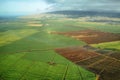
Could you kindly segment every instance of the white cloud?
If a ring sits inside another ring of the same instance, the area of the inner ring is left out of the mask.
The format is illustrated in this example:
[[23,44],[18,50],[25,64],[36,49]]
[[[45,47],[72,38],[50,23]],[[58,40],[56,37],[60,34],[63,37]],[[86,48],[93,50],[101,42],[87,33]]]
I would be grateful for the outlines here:
[[47,2],[53,4],[51,3],[55,3],[58,4],[52,7],[56,10],[65,10],[70,9],[68,10],[72,9],[71,10],[75,9],[80,10],[80,9],[85,10],[101,10],[106,11],[104,10],[109,11],[119,11],[120,13],[120,8],[119,10],[120,4],[120,0],[44,0],[47,1]]

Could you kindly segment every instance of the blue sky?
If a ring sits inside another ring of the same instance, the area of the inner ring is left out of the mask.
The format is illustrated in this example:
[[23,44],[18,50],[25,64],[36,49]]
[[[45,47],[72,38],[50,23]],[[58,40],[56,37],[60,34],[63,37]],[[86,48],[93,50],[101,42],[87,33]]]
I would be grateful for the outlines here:
[[35,14],[48,11],[59,10],[92,10],[96,11],[94,10],[99,11],[109,11],[120,12],[120,0],[0,0],[0,15],[12,15],[27,14]]
[[14,14],[12,15],[19,14],[34,14],[42,12],[45,12],[48,7],[52,5],[45,2],[47,1],[39,0],[0,0],[0,15],[9,15]]

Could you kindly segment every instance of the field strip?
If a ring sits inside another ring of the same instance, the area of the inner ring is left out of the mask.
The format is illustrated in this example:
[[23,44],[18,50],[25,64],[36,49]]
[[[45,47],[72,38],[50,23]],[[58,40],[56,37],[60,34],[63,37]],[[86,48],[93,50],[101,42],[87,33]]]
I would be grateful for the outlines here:
[[120,60],[117,59],[106,55],[100,54],[102,56],[110,58],[120,62]]
[[97,61],[87,66],[88,67],[90,67],[103,61],[107,59],[107,57],[105,57],[105,58]]
[[49,66],[46,71],[43,77],[43,80],[45,80],[49,70],[52,66]]
[[[8,54],[12,54],[14,53],[7,53],[7,56],[6,54],[4,58],[2,58],[3,60],[9,56]],[[1,59],[0,64],[2,61]]]
[[113,63],[117,61],[114,61],[112,62],[108,64],[106,64],[108,65],[103,67],[103,69],[97,74],[101,75],[101,74],[105,69],[106,68]]
[[107,58],[114,59],[112,60],[119,61],[120,63],[120,60],[119,60],[115,58],[104,55],[101,55],[105,57],[104,59],[97,61],[87,66],[90,67],[98,63],[103,61]]
[[69,63],[68,63],[66,67],[65,72],[63,76],[62,80],[66,80],[66,76],[68,71]]
[[88,58],[78,61],[74,62],[76,63],[80,62],[91,59],[99,56],[100,55],[96,55],[96,56]]
[[106,54],[104,55],[108,56],[114,53],[114,51],[112,51]]
[[[50,67],[49,65],[45,71],[44,72],[46,73],[42,73],[43,75],[42,76],[42,80],[45,80],[47,73]],[[37,78],[41,78],[41,75],[37,73],[32,74],[31,72],[31,74],[36,76]]]
[[[117,59],[113,57],[111,57],[108,55],[106,55],[99,53],[96,52],[97,54],[102,56],[110,58],[115,60],[120,61],[120,60]],[[90,51],[92,51],[91,49]],[[112,53],[111,51],[110,53]],[[97,57],[96,55],[95,57]]]
[[[38,33],[38,31],[36,30],[29,29],[25,29],[23,30],[14,30],[8,31],[1,36],[0,39],[0,47],[10,44],[16,41],[20,40],[24,38],[32,35]],[[7,35],[6,36],[6,34],[7,34]]]
[[97,43],[106,42],[116,41],[120,40],[120,35],[107,32],[104,32],[96,30],[92,30],[88,29],[88,30],[79,31],[75,32],[77,31],[65,32],[51,32],[51,34],[54,34],[63,35],[74,38],[74,39],[81,40],[89,44],[93,44]]
[[80,80],[84,80],[84,79],[80,70],[78,65],[76,66],[80,75]]
[[41,51],[47,51],[54,50],[54,48],[50,48],[46,49],[38,49],[26,50],[18,51],[10,53],[5,53],[8,54],[20,53],[22,52],[23,53],[28,52]]
[[105,66],[104,66],[102,70],[97,74],[96,79],[97,80],[101,79],[101,75],[107,67],[112,64],[113,63],[117,61],[114,61],[110,63],[109,62],[108,66]]
[[55,64],[55,61],[54,60],[57,54],[54,54],[54,57],[53,55],[50,62],[48,62],[48,64],[53,65]]
[[33,65],[33,64],[37,63],[33,61],[26,69],[20,78],[20,79],[17,80],[23,80],[23,79],[25,75],[25,73],[26,75],[28,71]]
[[7,69],[2,72],[1,71],[0,77],[2,77],[2,76],[6,71],[15,66],[20,59],[26,55],[26,52],[24,55],[20,57],[17,61],[14,62],[16,63],[11,64],[8,69]]
[[[56,55],[55,53],[54,56],[51,56],[51,60],[47,63],[50,65],[53,65],[54,64],[54,60]],[[46,71],[43,77],[43,80],[45,80],[50,68],[53,66],[49,66]]]
[[22,51],[19,52],[28,52],[39,51],[46,51],[53,50],[53,48],[48,48],[50,49],[34,49]]

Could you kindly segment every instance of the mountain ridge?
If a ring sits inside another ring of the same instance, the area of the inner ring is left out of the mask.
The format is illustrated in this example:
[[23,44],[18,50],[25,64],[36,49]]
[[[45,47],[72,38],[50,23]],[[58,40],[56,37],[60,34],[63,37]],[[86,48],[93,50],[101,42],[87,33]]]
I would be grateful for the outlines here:
[[63,10],[61,11],[56,11],[46,12],[49,14],[58,14],[67,15],[69,17],[75,18],[80,17],[91,16],[95,17],[96,16],[107,17],[111,17],[120,18],[120,13],[118,12],[114,12],[100,11],[87,11],[73,10]]

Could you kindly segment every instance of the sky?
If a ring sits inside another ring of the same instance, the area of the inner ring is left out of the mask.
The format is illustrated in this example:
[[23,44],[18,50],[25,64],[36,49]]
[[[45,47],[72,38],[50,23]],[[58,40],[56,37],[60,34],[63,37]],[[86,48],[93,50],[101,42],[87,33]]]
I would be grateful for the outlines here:
[[102,11],[107,11],[120,12],[120,0],[0,0],[0,15],[15,15],[30,14],[35,14],[45,12],[59,10],[87,10]]

